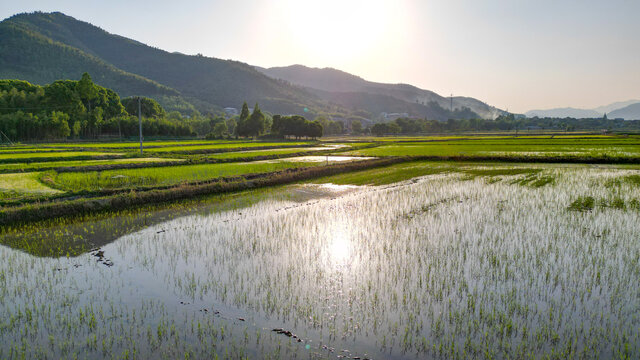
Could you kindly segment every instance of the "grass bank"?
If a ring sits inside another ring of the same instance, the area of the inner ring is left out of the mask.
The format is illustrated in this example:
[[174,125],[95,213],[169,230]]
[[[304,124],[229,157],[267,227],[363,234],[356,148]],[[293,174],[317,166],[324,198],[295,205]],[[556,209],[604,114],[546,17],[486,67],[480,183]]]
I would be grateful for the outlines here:
[[110,196],[31,204],[12,207],[6,207],[0,211],[0,225],[20,224],[56,218],[119,210],[146,205],[175,201],[206,195],[227,193],[257,188],[287,184],[320,177],[390,165],[413,160],[409,158],[384,158],[322,166],[292,169],[259,175],[249,179],[245,177],[223,178],[195,184],[184,184],[162,189],[123,192]]

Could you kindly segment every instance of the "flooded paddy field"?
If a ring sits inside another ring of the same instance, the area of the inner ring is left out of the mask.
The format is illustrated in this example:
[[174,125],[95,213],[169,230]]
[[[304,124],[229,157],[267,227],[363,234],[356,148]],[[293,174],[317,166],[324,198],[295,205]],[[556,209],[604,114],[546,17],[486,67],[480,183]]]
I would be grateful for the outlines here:
[[409,163],[387,168],[389,181],[364,186],[380,169],[324,178],[319,181],[221,196],[180,204],[102,215],[80,221],[61,220],[3,230],[0,255],[0,358],[338,358],[368,359],[463,358],[637,358],[640,354],[640,209],[640,172],[636,167],[538,166]]

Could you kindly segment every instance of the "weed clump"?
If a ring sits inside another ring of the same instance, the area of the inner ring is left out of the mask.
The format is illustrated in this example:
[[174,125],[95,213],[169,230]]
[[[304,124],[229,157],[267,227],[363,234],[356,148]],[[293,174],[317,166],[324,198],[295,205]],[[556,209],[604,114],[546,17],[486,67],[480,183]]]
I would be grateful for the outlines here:
[[591,196],[580,196],[574,201],[569,205],[568,209],[574,211],[592,211],[595,205],[595,199]]

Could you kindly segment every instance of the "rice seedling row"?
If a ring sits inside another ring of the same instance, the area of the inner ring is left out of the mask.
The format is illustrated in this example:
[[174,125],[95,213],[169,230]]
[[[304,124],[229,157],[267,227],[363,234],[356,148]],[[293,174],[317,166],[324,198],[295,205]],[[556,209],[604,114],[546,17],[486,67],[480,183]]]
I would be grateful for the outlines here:
[[[311,184],[289,185],[256,201],[223,208],[196,207],[180,216],[122,233],[118,221],[114,239],[95,250],[72,257],[39,257],[15,248],[0,246],[0,320],[0,357],[175,357],[348,358],[636,358],[640,353],[640,230],[635,224],[640,220],[640,211],[631,207],[595,206],[587,210],[572,210],[572,203],[591,197],[598,202],[631,204],[640,197],[640,189],[632,180],[616,181],[640,175],[637,169],[538,166],[532,171],[523,166],[464,164],[456,171],[445,171],[382,186],[346,187]],[[308,198],[292,198],[285,195],[318,189],[340,188],[334,195]],[[110,230],[86,221],[75,226],[84,229],[80,237]],[[518,183],[531,177],[553,177],[554,182],[539,187]],[[33,236],[52,236],[34,225]],[[128,213],[127,222],[150,213]],[[59,239],[74,239],[62,231]],[[5,232],[3,242],[12,237]]]

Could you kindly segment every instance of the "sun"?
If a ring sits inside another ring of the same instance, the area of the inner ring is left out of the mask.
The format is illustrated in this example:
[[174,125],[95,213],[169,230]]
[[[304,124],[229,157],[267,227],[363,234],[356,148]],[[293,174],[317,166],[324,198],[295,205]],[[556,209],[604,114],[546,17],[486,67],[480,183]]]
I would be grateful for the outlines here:
[[297,48],[324,63],[343,63],[358,58],[366,57],[385,37],[386,29],[394,24],[396,20],[391,7],[392,2],[386,1],[350,1],[340,0],[308,1],[292,0],[287,2],[286,10],[288,14],[286,21]]

